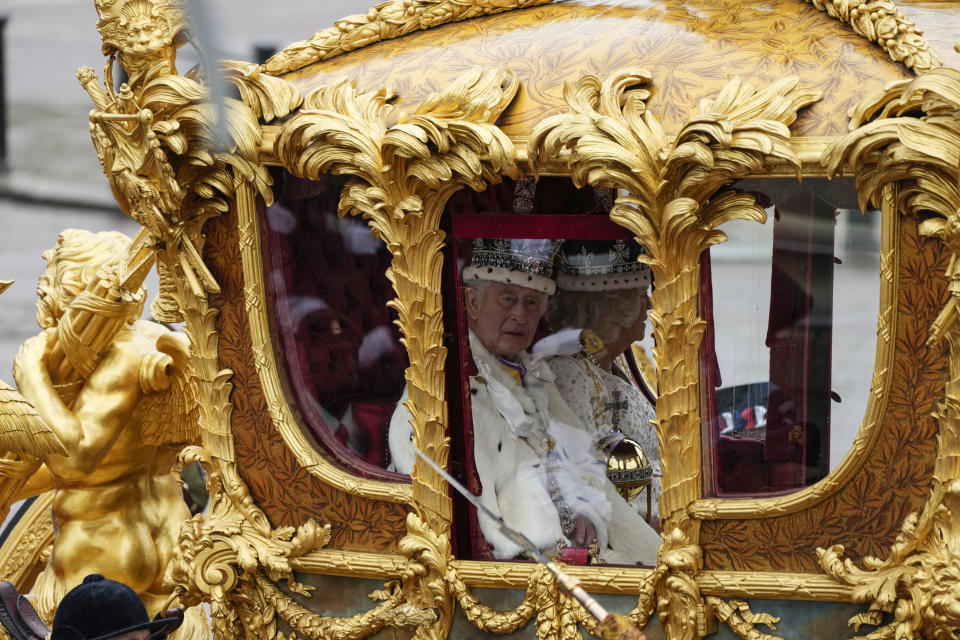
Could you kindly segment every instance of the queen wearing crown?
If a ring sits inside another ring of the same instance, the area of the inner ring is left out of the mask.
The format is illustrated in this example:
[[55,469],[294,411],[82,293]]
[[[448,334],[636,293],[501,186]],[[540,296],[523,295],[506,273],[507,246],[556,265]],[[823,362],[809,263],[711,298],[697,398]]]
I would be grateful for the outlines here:
[[548,360],[556,377],[555,384],[580,422],[595,427],[593,445],[600,455],[621,464],[608,464],[608,472],[625,497],[633,498],[648,486],[645,513],[648,521],[658,521],[657,503],[661,490],[657,436],[653,424],[657,414],[651,403],[632,381],[630,373],[616,360],[635,341],[643,339],[649,305],[648,290],[651,283],[650,268],[637,260],[644,249],[634,241],[568,240],[563,245],[557,282],[558,292],[551,300],[547,318],[553,328],[575,328],[581,331],[575,343]]
[[[524,533],[544,552],[563,546],[583,548],[594,545],[602,561],[618,564],[655,564],[660,538],[621,496],[606,477],[606,465],[591,445],[596,426],[584,424],[566,404],[545,357],[528,351],[556,286],[552,271],[559,242],[546,240],[500,239],[475,239],[471,261],[462,274],[471,353],[477,373],[469,378],[475,470],[481,486],[480,501],[510,527]],[[397,472],[409,472],[413,464],[409,415],[400,404],[391,422],[390,437],[391,452]],[[482,514],[478,514],[480,529],[495,558],[515,558],[523,551]]]

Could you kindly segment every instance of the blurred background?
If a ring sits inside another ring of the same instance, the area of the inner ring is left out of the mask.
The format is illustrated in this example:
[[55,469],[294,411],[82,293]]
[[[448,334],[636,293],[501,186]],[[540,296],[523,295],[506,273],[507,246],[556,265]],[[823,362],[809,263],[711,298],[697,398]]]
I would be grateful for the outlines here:
[[[45,266],[41,253],[55,244],[59,231],[73,227],[95,231],[113,229],[133,235],[138,228],[118,211],[89,138],[87,124],[91,102],[74,75],[80,66],[92,66],[102,79],[105,60],[96,26],[97,16],[93,0],[0,0],[0,78],[0,267],[0,279],[17,281],[0,298],[0,378],[12,383],[12,361],[21,342],[38,331],[34,308],[36,283]],[[208,35],[218,58],[254,61],[331,25],[348,15],[366,12],[377,0],[276,0],[268,5],[256,0],[201,0],[217,30]],[[178,58],[179,71],[185,72],[199,60],[195,51],[185,46]]]

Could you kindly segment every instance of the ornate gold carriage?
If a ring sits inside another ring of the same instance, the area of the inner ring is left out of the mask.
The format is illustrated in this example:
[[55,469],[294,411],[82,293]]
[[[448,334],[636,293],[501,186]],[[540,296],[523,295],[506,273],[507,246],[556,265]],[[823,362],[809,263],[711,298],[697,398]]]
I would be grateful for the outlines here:
[[[181,604],[209,603],[213,634],[220,638],[363,638],[377,633],[436,638],[504,634],[570,639],[595,630],[596,622],[536,563],[492,559],[478,542],[471,510],[421,461],[406,476],[386,470],[386,428],[404,389],[417,447],[468,479],[472,437],[458,271],[472,238],[631,238],[646,247],[656,289],[651,293],[652,365],[634,352],[633,377],[655,395],[663,492],[658,503],[662,541],[655,566],[572,565],[568,571],[611,610],[627,614],[649,637],[843,637],[865,624],[872,638],[952,637],[960,626],[958,536],[952,519],[959,479],[957,253],[960,249],[960,3],[657,0],[653,2],[393,0],[293,44],[260,65],[235,62],[179,75],[173,60],[189,30],[175,2],[165,0],[96,1],[108,68],[103,86],[89,68],[77,73],[93,100],[92,139],[121,208],[144,227],[139,241],[161,275],[155,319],[184,323],[202,438],[180,456],[205,467],[211,507],[184,524],[165,582]],[[53,532],[41,498],[23,514],[2,546],[4,576],[28,590]],[[848,412],[849,450],[831,438],[840,369],[863,401]],[[766,342],[760,374],[731,371],[718,351],[739,341]],[[843,218],[849,243],[868,236],[867,246],[845,253],[864,268],[865,280],[844,280],[835,221]],[[519,185],[536,176],[541,207],[530,215],[504,213]],[[767,297],[733,303],[721,284],[741,286],[762,262]],[[739,238],[755,260],[745,266],[721,250]],[[840,304],[870,281],[864,314]],[[804,406],[802,419],[775,408],[777,392]],[[613,189],[615,201],[598,211],[595,188]],[[114,88],[114,58],[130,78]],[[845,314],[855,314],[852,334],[839,332]],[[851,211],[869,209],[866,232]],[[751,308],[762,311],[760,325],[746,322]],[[730,327],[753,327],[744,338]]]

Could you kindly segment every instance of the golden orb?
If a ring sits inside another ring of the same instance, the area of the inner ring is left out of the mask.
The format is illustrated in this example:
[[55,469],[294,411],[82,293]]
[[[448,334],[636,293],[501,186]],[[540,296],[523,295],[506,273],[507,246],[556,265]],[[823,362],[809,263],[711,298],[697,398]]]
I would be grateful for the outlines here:
[[604,452],[610,451],[607,458],[607,477],[614,485],[619,494],[628,502],[632,501],[646,488],[652,483],[653,468],[641,445],[633,439],[625,437],[607,447],[603,448]]

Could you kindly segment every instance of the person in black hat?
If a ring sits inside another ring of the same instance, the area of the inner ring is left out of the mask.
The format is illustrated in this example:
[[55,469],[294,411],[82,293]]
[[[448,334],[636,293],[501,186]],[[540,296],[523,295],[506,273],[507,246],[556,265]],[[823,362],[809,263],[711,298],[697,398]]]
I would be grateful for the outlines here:
[[178,628],[184,619],[180,609],[172,609],[164,616],[161,612],[154,620],[150,620],[145,605],[133,589],[122,583],[107,579],[97,573],[85,577],[82,583],[68,592],[61,601],[55,613],[50,640],[160,640]]

